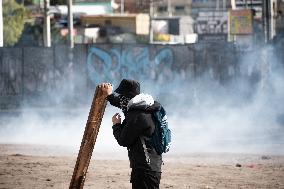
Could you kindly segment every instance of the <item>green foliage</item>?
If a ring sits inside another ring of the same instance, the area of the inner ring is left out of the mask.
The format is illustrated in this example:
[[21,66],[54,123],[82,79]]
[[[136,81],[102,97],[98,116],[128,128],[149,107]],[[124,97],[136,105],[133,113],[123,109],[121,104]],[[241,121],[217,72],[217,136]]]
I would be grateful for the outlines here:
[[4,44],[6,46],[13,46],[18,41],[22,34],[24,28],[25,20],[27,16],[27,12],[24,6],[19,4],[13,0],[4,0],[3,3],[3,20],[4,28],[3,26]]
[[50,0],[50,5],[66,5],[67,4],[67,0]]
[[22,1],[26,7],[26,5],[31,5],[35,4],[34,0],[24,0]]

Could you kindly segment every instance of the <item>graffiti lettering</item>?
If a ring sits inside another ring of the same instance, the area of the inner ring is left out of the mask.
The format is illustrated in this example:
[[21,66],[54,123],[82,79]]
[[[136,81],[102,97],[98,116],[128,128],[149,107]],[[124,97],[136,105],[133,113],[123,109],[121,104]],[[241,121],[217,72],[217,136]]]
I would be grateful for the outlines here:
[[171,72],[171,68],[173,64],[174,57],[173,53],[171,49],[166,47],[156,51],[157,52],[153,52],[153,58],[151,58],[152,49],[149,47],[129,47],[124,49],[116,48],[112,48],[109,50],[105,50],[94,46],[89,49],[89,53],[87,58],[87,62],[88,74],[91,81],[95,84],[108,81],[109,82],[114,82],[118,81],[123,78],[133,78],[139,80],[145,80],[149,79],[153,80],[157,80],[161,77],[165,77],[170,80],[172,76]]

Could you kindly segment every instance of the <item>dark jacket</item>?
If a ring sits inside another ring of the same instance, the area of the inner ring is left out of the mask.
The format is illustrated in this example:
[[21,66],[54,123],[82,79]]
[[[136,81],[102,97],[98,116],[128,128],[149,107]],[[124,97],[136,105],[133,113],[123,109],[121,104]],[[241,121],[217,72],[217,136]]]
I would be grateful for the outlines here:
[[[128,148],[128,154],[130,162],[132,169],[142,169],[152,171],[161,172],[162,156],[157,154],[155,150],[152,146],[150,142],[150,138],[154,131],[155,127],[153,118],[152,113],[159,110],[161,105],[156,101],[151,105],[147,104],[147,99],[143,99],[143,94],[140,94],[133,98],[140,97],[134,102],[131,100],[128,105],[128,110],[125,114],[125,118],[122,124],[117,124],[113,126],[113,134],[117,141],[119,145],[123,146]],[[109,102],[114,106],[119,107],[119,99],[113,95],[110,95],[108,98]],[[147,148],[148,155],[150,159],[150,164],[147,163],[146,159],[146,155],[141,140],[144,140]]]

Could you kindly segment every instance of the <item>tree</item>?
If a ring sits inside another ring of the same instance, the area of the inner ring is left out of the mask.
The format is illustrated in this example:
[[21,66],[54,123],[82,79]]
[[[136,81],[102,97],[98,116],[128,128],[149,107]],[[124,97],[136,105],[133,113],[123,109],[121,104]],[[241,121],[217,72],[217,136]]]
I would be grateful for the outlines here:
[[4,45],[7,46],[13,46],[18,41],[22,34],[24,28],[25,20],[27,16],[27,12],[24,6],[19,4],[14,0],[4,0],[3,3],[3,19],[4,25],[3,29],[4,41]]

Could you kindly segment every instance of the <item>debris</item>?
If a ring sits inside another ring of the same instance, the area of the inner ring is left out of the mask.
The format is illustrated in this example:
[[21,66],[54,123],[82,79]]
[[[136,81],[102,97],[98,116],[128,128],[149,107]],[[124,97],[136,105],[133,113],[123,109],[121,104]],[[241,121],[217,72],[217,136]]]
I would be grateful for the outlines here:
[[166,186],[164,187],[166,188],[173,188],[173,185],[168,185]]
[[267,156],[261,156],[262,161],[263,160],[268,160],[272,158],[268,156]]
[[13,154],[10,156],[25,156],[22,154]]
[[242,167],[242,165],[238,163],[237,162],[236,167]]
[[256,167],[253,165],[248,165],[247,167],[252,168]]
[[246,166],[249,168],[257,168],[257,165],[253,164],[251,164]]
[[47,180],[46,178],[46,181],[50,181],[52,180],[48,178]]

